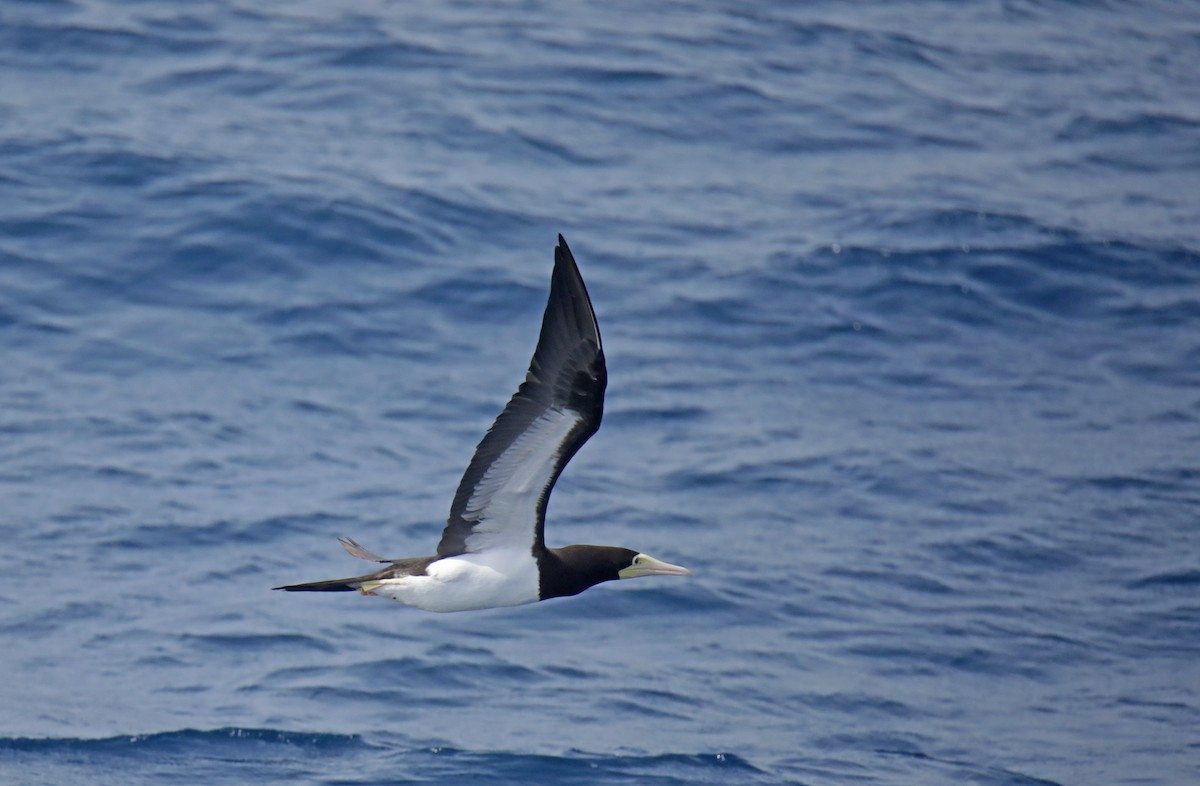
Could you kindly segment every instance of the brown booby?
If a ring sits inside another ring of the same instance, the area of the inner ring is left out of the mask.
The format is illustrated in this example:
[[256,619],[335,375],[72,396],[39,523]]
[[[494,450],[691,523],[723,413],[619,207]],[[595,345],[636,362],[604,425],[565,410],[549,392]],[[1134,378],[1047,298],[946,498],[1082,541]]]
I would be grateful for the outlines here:
[[536,349],[524,381],[478,445],[459,485],[435,556],[394,559],[379,557],[349,538],[339,539],[346,551],[354,557],[388,564],[384,569],[357,577],[275,587],[286,591],[354,591],[389,598],[427,611],[448,612],[517,605],[577,594],[604,581],[656,575],[691,575],[689,570],[623,547],[584,545],[548,548],[544,540],[545,515],[550,494],[565,465],[600,426],[607,375],[600,335],[591,302],[576,263],[563,237],[559,234],[549,296]]

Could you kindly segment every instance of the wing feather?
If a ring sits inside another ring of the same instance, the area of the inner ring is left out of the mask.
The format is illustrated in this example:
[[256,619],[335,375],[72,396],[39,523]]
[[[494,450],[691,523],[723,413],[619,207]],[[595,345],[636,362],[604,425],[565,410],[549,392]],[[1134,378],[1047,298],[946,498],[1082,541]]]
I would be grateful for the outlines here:
[[447,524],[437,550],[442,557],[506,546],[530,547],[535,554],[544,548],[544,516],[550,492],[566,464],[601,424],[607,376],[600,335],[588,294],[574,259],[563,237],[559,234],[551,286],[538,343],[524,381],[479,444],[456,492]]

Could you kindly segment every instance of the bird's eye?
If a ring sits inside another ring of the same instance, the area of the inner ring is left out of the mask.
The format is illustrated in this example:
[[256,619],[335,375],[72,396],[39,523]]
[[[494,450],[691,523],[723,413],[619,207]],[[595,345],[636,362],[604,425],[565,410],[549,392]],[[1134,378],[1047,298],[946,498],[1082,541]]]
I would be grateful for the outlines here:
[[641,563],[641,559],[640,554],[639,556],[635,556],[635,557],[632,561],[632,565],[637,565]]

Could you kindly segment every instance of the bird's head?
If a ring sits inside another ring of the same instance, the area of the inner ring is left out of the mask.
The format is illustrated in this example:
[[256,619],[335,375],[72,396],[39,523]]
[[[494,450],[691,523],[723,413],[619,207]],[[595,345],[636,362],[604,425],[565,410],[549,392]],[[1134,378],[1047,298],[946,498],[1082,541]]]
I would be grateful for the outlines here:
[[540,578],[540,593],[542,599],[574,595],[592,586],[606,581],[658,575],[669,576],[683,576],[692,575],[688,569],[660,561],[647,555],[626,548],[606,546],[573,545],[561,548],[547,550],[541,559],[546,560]]
[[660,575],[665,576],[689,576],[693,574],[686,568],[661,561],[642,553],[638,553],[625,549],[630,554],[627,565],[618,571],[618,578],[623,579]]

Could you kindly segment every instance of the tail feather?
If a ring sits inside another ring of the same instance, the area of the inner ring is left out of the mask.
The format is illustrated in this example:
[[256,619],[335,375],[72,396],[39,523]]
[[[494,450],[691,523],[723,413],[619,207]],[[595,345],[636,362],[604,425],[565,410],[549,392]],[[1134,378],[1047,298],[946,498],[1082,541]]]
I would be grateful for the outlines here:
[[426,576],[426,568],[439,558],[435,556],[386,560],[364,549],[349,538],[343,540],[343,545],[349,553],[359,558],[391,563],[389,566],[369,574],[346,578],[280,586],[272,588],[285,591],[332,592],[361,591],[368,595],[382,582],[413,576]]
[[362,578],[347,578],[282,586],[271,588],[275,590],[294,591],[333,592],[358,590],[361,584]]
[[345,550],[352,556],[364,560],[382,563],[389,563],[396,562],[396,560],[382,557],[364,548],[353,539],[347,536],[339,537],[339,541]]

